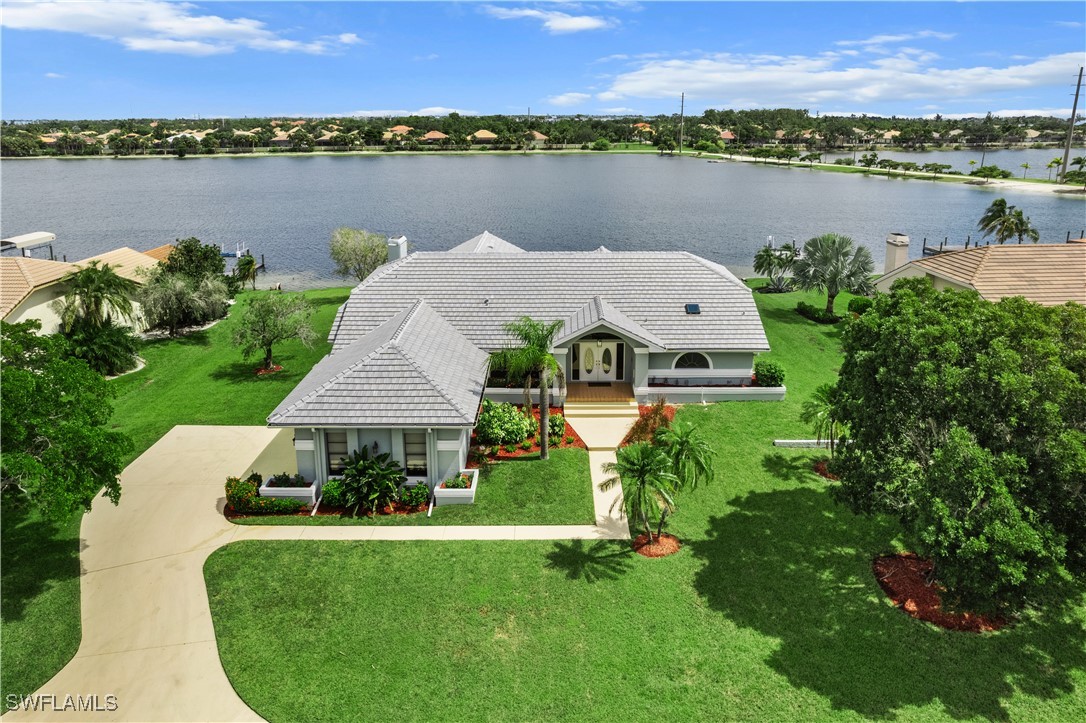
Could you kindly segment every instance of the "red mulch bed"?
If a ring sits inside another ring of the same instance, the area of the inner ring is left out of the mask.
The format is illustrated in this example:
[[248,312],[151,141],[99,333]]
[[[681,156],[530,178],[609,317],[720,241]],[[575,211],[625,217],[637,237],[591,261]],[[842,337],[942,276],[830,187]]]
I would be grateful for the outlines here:
[[[490,454],[490,445],[480,445],[473,430],[471,441],[472,450],[483,448],[487,460],[498,461],[512,459],[540,451],[537,426],[535,435],[527,440],[532,442],[532,446],[528,449],[522,449],[518,444],[513,452],[506,452],[504,444],[497,455]],[[559,439],[552,435],[550,441],[550,448],[569,448],[573,447],[587,449],[586,445],[583,440],[567,419],[565,432]],[[480,463],[470,458],[467,465],[468,469],[477,468]],[[561,408],[551,406],[550,414],[563,413]],[[573,444],[567,444],[564,439],[571,435],[574,439]],[[539,420],[539,410],[535,408],[532,415]],[[518,409],[522,409],[524,405],[516,405]]]
[[[665,416],[669,423],[673,421],[678,407],[674,405],[665,405]],[[652,409],[652,405],[639,405],[638,408],[639,416],[645,416]]]
[[678,552],[681,547],[680,541],[672,535],[664,533],[654,538],[653,542],[650,543],[647,534],[642,533],[632,543],[633,550],[639,554],[649,558],[655,558],[664,557]]
[[828,460],[819,460],[813,463],[813,468],[814,472],[823,477],[829,480],[838,481],[839,477],[833,474],[828,471]]
[[1008,624],[1008,620],[998,616],[988,616],[969,613],[953,613],[942,610],[940,587],[936,585],[928,585],[926,580],[932,569],[932,563],[912,553],[894,554],[873,559],[872,568],[879,584],[896,606],[911,616],[950,630],[973,632],[987,632],[999,630]]
[[[234,519],[250,517],[279,517],[288,516],[307,517],[311,516],[311,508],[305,507],[294,513],[275,513],[264,515],[238,514],[229,504],[224,507],[224,516],[228,519]],[[377,514],[382,515],[403,515],[414,514],[427,511],[428,503],[416,506],[409,506],[399,501],[395,501]],[[343,516],[346,512],[344,508],[320,505],[315,516]],[[361,516],[366,517],[376,516],[374,512]]]
[[274,365],[270,368],[259,367],[254,370],[254,374],[258,376],[262,376],[276,373],[283,370],[282,365]]

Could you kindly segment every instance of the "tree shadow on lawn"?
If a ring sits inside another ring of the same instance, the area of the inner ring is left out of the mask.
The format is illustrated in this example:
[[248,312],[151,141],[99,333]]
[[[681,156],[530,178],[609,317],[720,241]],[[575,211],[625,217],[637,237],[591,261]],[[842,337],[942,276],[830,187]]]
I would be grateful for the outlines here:
[[943,630],[913,619],[890,604],[874,579],[870,563],[900,531],[895,521],[860,517],[835,504],[826,491],[807,488],[750,493],[731,502],[735,512],[710,518],[707,539],[688,543],[694,554],[705,562],[694,583],[709,605],[735,623],[781,641],[766,663],[792,684],[828,698],[835,708],[852,710],[868,718],[894,719],[904,707],[941,703],[946,714],[957,719],[981,717],[991,720],[1009,720],[1010,714],[1003,702],[1017,692],[1043,699],[1059,699],[1076,693],[1072,673],[1086,670],[1086,633],[1081,618],[1081,587],[1062,608],[1027,615],[1020,623],[999,633],[981,635]]
[[310,369],[310,366],[303,370],[299,369],[296,359],[292,354],[274,358],[274,363],[283,366],[282,370],[271,374],[259,375],[255,373],[262,363],[262,357],[255,356],[249,359],[222,365],[211,371],[209,375],[212,379],[221,380],[237,383],[263,383],[288,381],[294,384],[301,380]]
[[798,483],[811,483],[820,480],[819,476],[812,470],[812,459],[808,456],[787,456],[779,452],[765,454],[761,463],[764,470],[778,479],[789,482]]
[[197,346],[206,347],[211,345],[209,333],[210,329],[203,329],[203,330],[187,333],[182,332],[177,336],[173,337],[167,336],[142,341],[143,348],[154,348],[164,346]]
[[587,547],[585,540],[577,539],[568,542],[556,542],[553,550],[546,555],[548,562],[546,567],[563,571],[570,580],[583,579],[591,584],[601,580],[614,580],[630,569],[632,552],[627,541],[598,541]]
[[[770,319],[780,324],[804,326],[809,327],[812,332],[822,330],[828,338],[839,339],[843,328],[843,321],[835,324],[820,324],[800,315],[794,307],[784,308],[771,307],[769,308],[760,308],[759,312],[763,320]],[[840,316],[842,307],[835,305],[835,309]]]
[[0,583],[3,593],[0,603],[0,616],[4,621],[22,620],[27,604],[56,583],[80,577],[79,542],[66,536],[58,537],[62,530],[56,522],[45,520],[33,514],[29,505],[4,494],[2,501],[2,546]]

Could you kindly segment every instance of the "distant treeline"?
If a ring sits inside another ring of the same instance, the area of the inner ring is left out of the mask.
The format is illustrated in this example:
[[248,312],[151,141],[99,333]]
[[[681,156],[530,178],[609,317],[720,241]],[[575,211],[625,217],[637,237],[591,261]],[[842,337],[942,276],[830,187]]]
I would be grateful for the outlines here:
[[[302,152],[323,146],[333,151],[360,148],[456,150],[470,148],[549,148],[586,147],[599,143],[639,143],[670,150],[679,144],[681,120],[683,146],[706,150],[788,144],[810,150],[889,146],[920,150],[930,146],[1051,145],[1065,141],[1068,121],[1044,116],[957,119],[860,116],[812,116],[804,109],[732,110],[712,110],[683,119],[676,115],[608,117],[499,115],[481,116],[411,116],[380,118],[318,118],[149,119],[4,121],[0,131],[3,156],[159,153],[209,153],[267,148]],[[1076,143],[1082,143],[1083,129],[1076,129]]]

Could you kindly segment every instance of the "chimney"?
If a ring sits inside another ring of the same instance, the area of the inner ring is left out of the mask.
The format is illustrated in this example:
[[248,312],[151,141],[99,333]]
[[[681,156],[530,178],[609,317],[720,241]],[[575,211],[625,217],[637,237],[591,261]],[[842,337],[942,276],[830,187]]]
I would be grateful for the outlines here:
[[887,274],[898,268],[908,262],[909,236],[899,233],[890,233],[887,237],[886,241],[885,262],[884,273]]
[[395,237],[389,237],[387,242],[388,252],[388,261],[391,262],[404,258],[408,255],[408,246],[406,236],[402,235]]

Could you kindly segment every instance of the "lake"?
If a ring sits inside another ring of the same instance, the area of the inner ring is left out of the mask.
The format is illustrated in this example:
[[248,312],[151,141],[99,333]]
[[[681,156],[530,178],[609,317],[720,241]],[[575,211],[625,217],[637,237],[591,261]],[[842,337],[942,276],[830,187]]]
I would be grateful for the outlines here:
[[486,230],[528,250],[592,250],[603,244],[613,250],[688,250],[749,276],[753,255],[771,234],[776,241],[804,240],[828,232],[843,233],[870,247],[881,272],[885,237],[891,231],[912,237],[911,255],[919,258],[922,238],[963,243],[986,207],[999,195],[1026,211],[1046,242],[1062,242],[1069,230],[1076,235],[1086,226],[1084,199],[988,189],[916,179],[875,177],[651,155],[403,156],[14,160],[1,163],[3,236],[47,230],[56,234],[55,251],[74,260],[124,245],[143,250],[189,236],[231,248],[239,241],[266,257],[270,273],[261,283],[282,282],[287,289],[335,282],[327,250],[330,233],[338,226],[360,227],[388,234],[406,234],[414,250],[443,250]]

